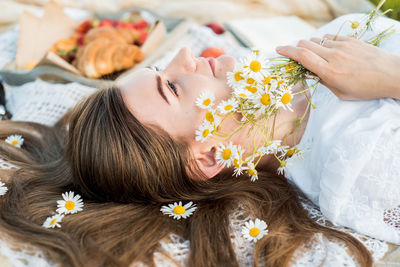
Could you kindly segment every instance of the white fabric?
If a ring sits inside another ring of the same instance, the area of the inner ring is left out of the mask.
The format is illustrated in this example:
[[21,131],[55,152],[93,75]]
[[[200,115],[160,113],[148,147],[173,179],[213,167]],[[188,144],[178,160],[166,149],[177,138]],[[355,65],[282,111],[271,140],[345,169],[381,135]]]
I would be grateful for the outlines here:
[[[74,83],[66,84],[53,84],[38,80],[18,87],[6,86],[6,90],[8,103],[7,107],[13,114],[13,120],[33,121],[48,125],[52,125],[71,107],[83,97],[91,93],[95,89]],[[355,266],[354,262],[342,244],[327,240],[323,236],[317,235],[311,244],[305,244],[294,257],[297,267],[307,267],[312,265],[331,266]],[[244,215],[243,210],[237,209],[231,213],[230,223],[231,240],[241,266],[251,266],[253,261],[253,252],[254,244],[244,239],[241,233],[241,228],[249,218]],[[27,252],[19,252],[12,249],[4,240],[0,240],[0,252],[15,266],[19,266],[23,263],[27,266],[47,266],[52,264],[44,261],[40,253],[34,254]],[[160,246],[176,261],[184,267],[190,251],[190,242],[172,233],[168,241],[161,241]],[[387,250],[387,246],[385,242],[356,234],[364,242],[377,260],[383,256]],[[326,219],[320,212],[317,207],[310,204],[304,205],[312,217],[322,224],[326,223]],[[157,266],[175,266],[174,262],[160,253],[154,253],[154,259]],[[201,28],[193,26],[189,34],[193,36],[204,34],[213,38],[208,29]],[[189,37],[183,39],[179,46],[186,45],[190,47],[199,45]],[[17,166],[12,166],[0,159],[0,168],[8,169]],[[6,38],[16,38],[16,34],[0,35],[0,40],[9,40]],[[161,68],[172,56],[175,50],[165,59],[158,62]],[[208,41],[217,42],[225,42],[218,39]],[[338,229],[351,232],[351,230],[337,227]],[[11,61],[15,55],[12,51],[10,58]],[[4,52],[0,49],[0,59]],[[142,266],[140,263],[133,266]]]
[[[325,87],[321,85],[316,90],[312,101],[316,108],[311,110],[306,130],[298,147],[304,151],[301,157],[294,156],[288,160],[285,172],[285,176],[295,183],[315,204],[319,205],[322,212],[332,223],[349,227],[361,233],[400,245],[400,108],[400,101],[389,99],[382,99],[370,101],[341,101]],[[384,30],[390,26],[395,25],[397,33],[381,43],[381,48],[400,56],[400,23],[389,19],[381,18],[374,24],[372,32],[368,34],[367,38]],[[349,15],[338,19],[319,29],[316,35],[321,36],[325,33],[336,33],[338,28],[347,20],[359,20],[361,15]],[[348,22],[342,34],[347,35],[350,29]]]

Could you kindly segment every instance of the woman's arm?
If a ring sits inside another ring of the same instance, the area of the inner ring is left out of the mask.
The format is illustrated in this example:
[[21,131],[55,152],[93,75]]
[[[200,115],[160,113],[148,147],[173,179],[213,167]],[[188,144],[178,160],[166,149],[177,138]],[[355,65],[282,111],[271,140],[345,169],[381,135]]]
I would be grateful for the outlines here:
[[321,46],[321,39],[313,37],[310,41],[302,40],[295,46],[287,46],[277,47],[277,52],[282,55],[297,61],[321,78],[321,83],[326,86],[341,99],[346,100],[364,100],[388,97],[400,99],[400,57],[393,55],[382,49],[355,39],[348,37],[338,36],[334,41],[335,35],[324,35],[325,39]]

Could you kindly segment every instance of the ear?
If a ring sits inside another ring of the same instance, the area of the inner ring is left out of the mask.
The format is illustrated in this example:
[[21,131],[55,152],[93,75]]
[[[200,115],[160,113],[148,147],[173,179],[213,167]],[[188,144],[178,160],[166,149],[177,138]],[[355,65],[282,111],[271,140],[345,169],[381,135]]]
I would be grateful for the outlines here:
[[212,146],[212,147],[204,151],[195,153],[195,160],[199,168],[207,178],[207,179],[211,178],[215,176],[223,169],[222,165],[218,164],[216,158],[216,152],[217,150],[215,146]]

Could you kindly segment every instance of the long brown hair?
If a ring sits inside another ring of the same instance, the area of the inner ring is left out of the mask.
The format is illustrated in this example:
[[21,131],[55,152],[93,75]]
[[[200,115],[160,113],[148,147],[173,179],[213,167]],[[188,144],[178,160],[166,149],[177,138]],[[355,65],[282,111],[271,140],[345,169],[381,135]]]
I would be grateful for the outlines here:
[[[173,140],[159,129],[142,125],[125,107],[120,91],[116,88],[98,91],[83,101],[54,128],[32,123],[0,121],[0,137],[3,141],[10,134],[22,134],[26,142],[20,150],[0,140],[0,155],[11,163],[19,165],[20,169],[0,172],[9,189],[6,195],[0,198],[0,231],[13,239],[28,243],[44,251],[48,259],[63,266],[126,266],[137,261],[152,265],[154,252],[162,252],[167,258],[169,253],[161,248],[160,241],[167,239],[171,233],[175,233],[190,241],[190,253],[187,266],[238,266],[238,261],[230,238],[229,215],[240,206],[246,214],[265,220],[268,224],[269,233],[255,244],[254,265],[262,262],[269,266],[286,266],[293,263],[293,254],[300,246],[309,242],[315,233],[322,233],[329,239],[344,241],[362,266],[372,266],[372,260],[368,250],[358,241],[347,234],[321,226],[310,219],[299,200],[300,193],[283,177],[261,172],[257,182],[251,182],[247,176],[232,178],[231,174],[226,172],[206,181],[198,179],[190,179],[196,172],[188,168],[191,157],[187,144]],[[41,226],[46,218],[53,214],[61,194],[70,190],[82,195],[85,205],[82,212],[64,217],[61,228],[47,229]],[[175,220],[160,213],[160,207],[175,201],[194,202],[198,208],[192,216],[185,220]]]

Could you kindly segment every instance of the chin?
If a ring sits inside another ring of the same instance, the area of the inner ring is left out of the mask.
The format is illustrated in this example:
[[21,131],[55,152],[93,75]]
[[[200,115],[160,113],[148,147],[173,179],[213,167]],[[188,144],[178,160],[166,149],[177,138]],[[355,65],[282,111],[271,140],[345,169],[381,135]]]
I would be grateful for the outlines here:
[[235,58],[229,55],[222,55],[216,59],[217,64],[216,65],[216,77],[226,79],[226,73],[229,72],[233,71],[236,60]]

